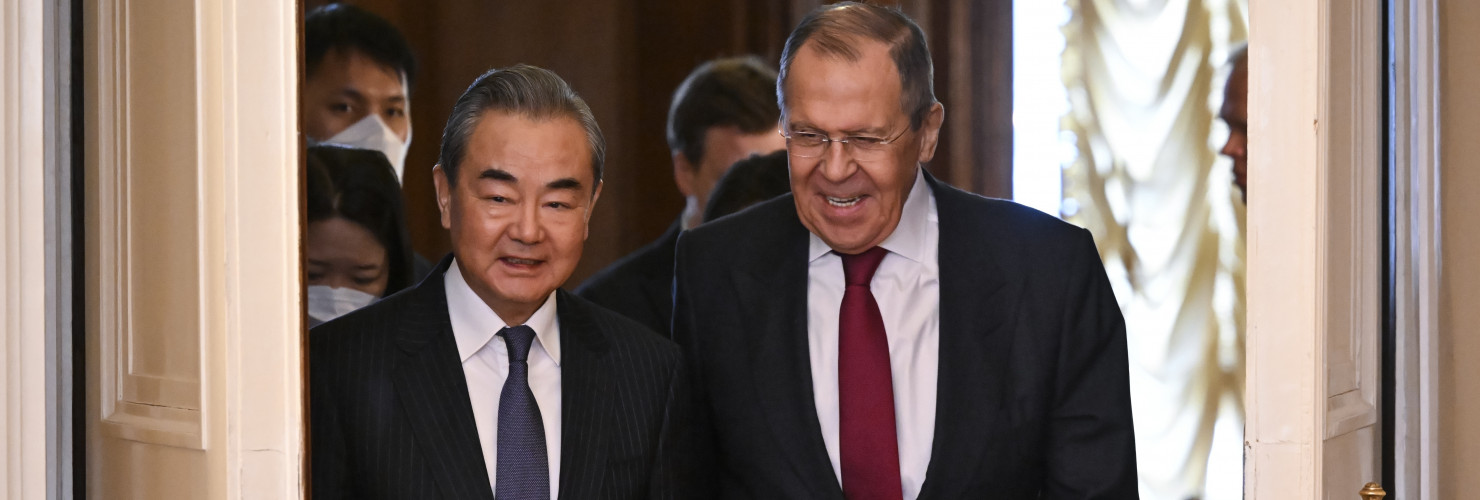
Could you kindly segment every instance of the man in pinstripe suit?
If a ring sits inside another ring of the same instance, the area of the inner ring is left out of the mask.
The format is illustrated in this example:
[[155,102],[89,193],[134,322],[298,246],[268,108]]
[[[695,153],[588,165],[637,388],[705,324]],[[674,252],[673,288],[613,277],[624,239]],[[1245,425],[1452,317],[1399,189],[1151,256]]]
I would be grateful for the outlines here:
[[639,324],[558,289],[578,263],[600,187],[605,143],[587,105],[553,72],[521,65],[484,74],[458,99],[443,135],[440,162],[433,170],[443,226],[450,230],[453,251],[420,285],[314,329],[311,334],[312,489],[315,498],[669,498],[685,496],[680,460],[687,439],[680,432],[689,412],[679,349],[672,343]]

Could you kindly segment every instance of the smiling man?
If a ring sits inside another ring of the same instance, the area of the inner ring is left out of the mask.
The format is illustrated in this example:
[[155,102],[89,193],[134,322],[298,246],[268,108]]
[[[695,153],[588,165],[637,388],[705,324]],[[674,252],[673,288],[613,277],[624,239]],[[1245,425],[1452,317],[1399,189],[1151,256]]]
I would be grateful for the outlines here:
[[444,131],[440,162],[433,172],[443,226],[450,231],[453,251],[420,285],[312,330],[310,347],[313,494],[317,498],[666,498],[683,496],[683,423],[689,410],[678,347],[647,328],[559,289],[580,260],[592,213],[601,193],[605,141],[587,105],[554,72],[521,65],[481,75],[457,101]]
[[844,1],[820,8],[801,21],[784,45],[778,89],[782,134],[786,135],[792,194],[686,232],[677,245],[673,336],[689,354],[699,387],[702,428],[717,455],[710,461],[717,497],[838,499],[991,498],[1136,498],[1137,488],[1124,323],[1089,232],[1023,206],[969,194],[938,182],[920,167],[932,159],[945,114],[933,96],[931,58],[921,29],[897,10]]

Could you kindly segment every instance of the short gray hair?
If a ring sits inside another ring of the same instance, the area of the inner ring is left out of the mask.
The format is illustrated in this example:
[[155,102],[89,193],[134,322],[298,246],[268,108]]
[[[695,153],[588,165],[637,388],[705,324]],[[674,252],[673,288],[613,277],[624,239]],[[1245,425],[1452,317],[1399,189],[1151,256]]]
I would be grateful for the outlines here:
[[578,122],[586,132],[595,184],[601,182],[606,147],[603,135],[588,105],[563,79],[549,70],[525,64],[520,64],[507,68],[490,70],[477,78],[457,100],[449,117],[442,137],[439,164],[446,174],[451,185],[456,185],[460,163],[464,158],[468,140],[481,118],[490,110],[519,115],[535,120],[563,117],[571,118]]
[[777,84],[778,104],[786,115],[785,85],[793,58],[809,40],[821,54],[840,58],[849,62],[856,62],[862,55],[850,44],[860,38],[876,40],[888,46],[902,84],[902,110],[910,116],[911,129],[918,129],[936,100],[933,90],[933,65],[927,43],[922,30],[916,23],[897,9],[850,1],[820,7],[806,16],[791,33],[784,45]]

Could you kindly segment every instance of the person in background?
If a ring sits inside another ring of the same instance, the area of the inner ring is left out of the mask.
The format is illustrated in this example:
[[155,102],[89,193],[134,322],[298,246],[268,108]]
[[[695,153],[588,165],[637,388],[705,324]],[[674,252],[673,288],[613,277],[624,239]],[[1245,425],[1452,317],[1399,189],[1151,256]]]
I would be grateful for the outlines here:
[[784,149],[765,155],[755,155],[735,163],[715,185],[704,211],[703,219],[705,223],[743,210],[755,204],[786,194],[790,192],[787,154]]
[[967,193],[935,180],[921,166],[933,159],[945,111],[933,94],[933,65],[922,29],[898,10],[855,1],[821,6],[802,19],[784,45],[777,88],[788,147],[791,193],[682,233],[676,248],[672,337],[687,353],[699,398],[694,426],[713,454],[698,454],[718,498],[825,498],[840,499],[1030,498],[1129,499],[1138,495],[1125,323],[1090,232],[1026,206]]
[[312,142],[340,144],[382,152],[391,163],[397,182],[403,179],[405,156],[412,137],[410,90],[414,81],[416,61],[407,43],[399,31],[387,21],[359,7],[336,3],[313,9],[304,17],[304,52],[305,78],[301,97],[304,132]]
[[[313,10],[304,17],[304,62],[306,71],[302,95],[302,109],[304,133],[311,143],[329,143],[379,151],[388,159],[398,184],[404,180],[405,158],[412,138],[411,117],[411,94],[416,72],[416,60],[402,34],[386,20],[354,5],[334,3]],[[432,265],[422,255],[412,252],[413,279],[419,280],[431,271]]]
[[405,226],[400,190],[389,163],[381,152],[328,145],[308,147],[306,158],[306,226],[304,252],[308,308],[311,327],[338,317],[410,286],[412,278],[411,252]]
[[443,226],[449,230],[452,252],[417,286],[311,330],[309,347],[312,497],[319,500],[432,498],[531,499],[572,498],[641,499],[699,498],[686,492],[692,408],[679,347],[641,325],[558,288],[572,274],[582,254],[592,214],[601,194],[606,142],[588,106],[558,75],[540,68],[518,64],[481,75],[455,102],[442,137],[440,160],[432,172]]
[[673,254],[679,232],[700,224],[712,187],[732,164],[753,154],[765,154],[785,148],[777,127],[779,112],[774,93],[776,72],[754,56],[709,61],[696,68],[674,92],[668,117],[667,138],[672,156],[674,178],[686,204],[682,214],[659,239],[610,265],[587,280],[576,292],[582,297],[634,319],[663,334],[668,334],[672,308]]
[[1224,90],[1224,99],[1218,117],[1225,122],[1229,130],[1229,136],[1220,153],[1232,159],[1234,182],[1240,190],[1243,202],[1247,205],[1247,101],[1248,69],[1247,46],[1242,46],[1235,50],[1229,59],[1232,65]]

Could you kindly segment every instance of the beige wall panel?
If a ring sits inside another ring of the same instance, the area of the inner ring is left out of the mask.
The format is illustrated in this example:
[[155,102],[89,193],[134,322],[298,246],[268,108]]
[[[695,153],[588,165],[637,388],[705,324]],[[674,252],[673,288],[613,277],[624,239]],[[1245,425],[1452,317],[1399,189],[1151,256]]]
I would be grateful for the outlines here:
[[128,126],[124,146],[128,154],[117,157],[121,162],[112,166],[120,176],[120,213],[127,214],[119,244],[126,246],[127,264],[121,278],[126,281],[131,321],[121,326],[121,399],[169,408],[200,409],[200,307],[202,295],[198,230],[200,218],[198,149],[194,140],[197,121],[193,28],[195,11],[191,4],[164,0],[132,0],[126,4],[127,65],[118,69],[125,86],[120,97],[120,123]]
[[102,499],[299,498],[303,492],[302,328],[300,299],[297,95],[297,4],[292,0],[91,0],[85,12],[86,170],[88,441],[88,497]]
[[200,187],[203,168],[197,145],[195,11],[192,5],[160,0],[100,1],[93,36],[99,48],[98,71],[88,76],[94,83],[97,120],[92,120],[97,152],[87,156],[97,180],[85,186],[97,194],[97,210],[85,216],[93,222],[88,241],[96,247],[88,253],[96,267],[88,276],[102,291],[99,296],[96,341],[99,363],[93,372],[100,387],[101,430],[106,437],[203,450],[202,392],[202,346],[205,333],[203,298],[213,295],[202,272],[200,232],[208,220],[202,206],[211,203]]
[[1480,487],[1480,421],[1480,194],[1480,140],[1480,98],[1475,89],[1480,88],[1480,34],[1474,27],[1480,23],[1480,2],[1465,0],[1445,0],[1440,5],[1440,43],[1441,95],[1446,96],[1441,111],[1441,205],[1443,267],[1440,295],[1440,345],[1439,402],[1440,451],[1439,498],[1473,498]]
[[[1326,399],[1324,438],[1335,440],[1362,428],[1368,448],[1379,446],[1371,429],[1377,423],[1380,364],[1378,359],[1380,308],[1379,304],[1381,179],[1382,163],[1380,158],[1381,74],[1380,18],[1377,3],[1334,1],[1327,6],[1329,59],[1325,66],[1326,95],[1323,102],[1325,183],[1316,195],[1324,197],[1323,231],[1325,239],[1323,268],[1316,269],[1324,278],[1325,395]],[[1380,470],[1369,461],[1351,461],[1351,454],[1325,452],[1328,485],[1333,477],[1366,477],[1350,488],[1359,489],[1367,481],[1377,481]],[[1327,489],[1327,498],[1342,498],[1347,494],[1344,488]]]
[[170,500],[177,499],[208,499],[205,477],[207,471],[204,451],[186,449],[125,441],[106,447],[100,459],[106,463],[164,464],[168,467],[139,467],[127,468],[113,467],[106,469],[101,482],[88,484],[89,495],[93,498],[113,499],[117,498]]
[[[1372,470],[1379,470],[1378,435],[1376,426],[1369,426],[1325,441],[1322,452],[1328,457],[1337,457],[1348,464],[1359,463]],[[1358,493],[1367,482],[1372,481],[1380,482],[1380,478],[1366,475],[1362,470],[1350,467],[1327,467],[1323,479],[1326,498],[1332,500],[1353,500],[1361,498]],[[1269,497],[1256,498],[1286,498],[1282,496],[1276,495]]]

